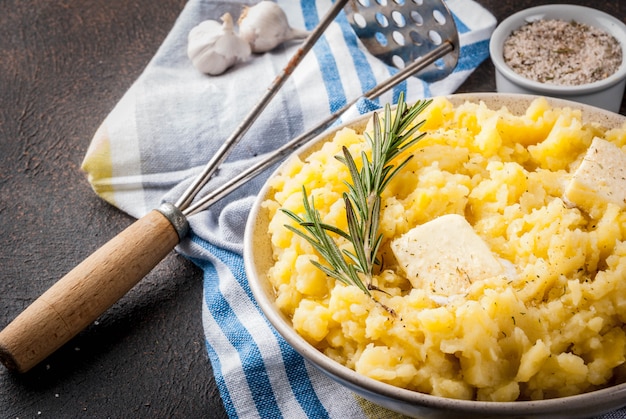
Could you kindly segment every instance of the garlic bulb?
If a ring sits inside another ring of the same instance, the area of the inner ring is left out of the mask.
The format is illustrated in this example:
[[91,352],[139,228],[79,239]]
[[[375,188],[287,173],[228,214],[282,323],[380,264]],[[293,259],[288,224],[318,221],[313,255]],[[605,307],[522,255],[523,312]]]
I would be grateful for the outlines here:
[[271,50],[280,44],[286,41],[305,38],[309,33],[307,31],[296,29],[290,27],[285,13],[280,6],[271,1],[263,1],[251,7],[245,7],[239,21],[239,35],[249,43],[253,53],[259,53],[266,52]]
[[213,20],[207,20],[200,23],[190,31],[188,38],[187,55],[191,59],[194,66],[201,72],[212,75],[219,75],[238,62],[247,60],[251,54],[250,46],[247,41],[243,40],[234,32],[233,18],[228,12],[221,17],[223,24]]

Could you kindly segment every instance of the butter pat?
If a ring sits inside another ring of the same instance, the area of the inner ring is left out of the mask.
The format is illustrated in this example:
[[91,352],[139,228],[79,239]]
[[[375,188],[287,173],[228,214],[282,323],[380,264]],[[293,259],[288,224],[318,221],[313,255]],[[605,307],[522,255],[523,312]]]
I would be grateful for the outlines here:
[[463,216],[455,214],[447,214],[412,229],[402,236],[391,242],[391,248],[397,261],[414,288],[424,289],[438,295],[448,296],[464,293],[473,282],[502,274],[506,271],[481,237],[477,235],[472,227]]
[[595,137],[582,162],[575,172],[564,193],[564,197],[566,201],[590,213],[600,204],[614,203],[622,209],[626,208],[626,154],[616,145],[606,140]]

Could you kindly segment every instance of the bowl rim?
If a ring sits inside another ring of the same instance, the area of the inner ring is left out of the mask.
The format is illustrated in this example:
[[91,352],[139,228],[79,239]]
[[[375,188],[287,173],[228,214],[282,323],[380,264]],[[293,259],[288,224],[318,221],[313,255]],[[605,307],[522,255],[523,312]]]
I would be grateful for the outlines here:
[[[270,189],[269,180],[276,176],[289,162],[295,156],[306,155],[320,146],[333,134],[341,128],[364,124],[378,110],[357,117],[322,133],[295,151],[272,172],[256,197],[246,223],[243,251],[245,270],[249,286],[261,312],[280,336],[286,340],[292,348],[321,371],[349,388],[375,395],[380,395],[394,401],[412,406],[436,409],[444,409],[450,413],[471,414],[489,414],[499,416],[561,414],[566,406],[571,413],[573,407],[586,411],[594,407],[594,414],[603,414],[626,405],[626,382],[601,389],[576,395],[557,398],[532,401],[497,402],[453,399],[419,392],[398,387],[364,376],[326,356],[293,330],[289,320],[277,307],[261,280],[265,273],[260,271],[253,256],[260,251],[266,251],[254,239],[255,231],[262,227],[267,227],[267,221],[263,222],[258,216],[265,212],[261,205]],[[458,104],[464,101],[501,101],[519,104],[524,103],[525,109],[533,99],[541,96],[537,95],[510,93],[462,93],[443,96]],[[626,117],[604,109],[560,98],[544,97],[551,105],[586,110],[601,120],[609,119],[616,126],[617,122],[626,123]]]
[[[543,94],[556,94],[564,96],[570,96],[601,91],[621,82],[626,78],[626,24],[608,13],[589,7],[570,4],[548,4],[524,9],[513,14],[506,18],[497,26],[492,34],[489,45],[490,57],[497,71],[508,80],[525,88]],[[505,63],[503,56],[503,43],[513,31],[528,22],[538,20],[543,18],[567,20],[574,19],[607,32],[617,39],[622,49],[622,61],[616,72],[604,79],[580,85],[557,85],[538,82],[527,78],[516,72]]]

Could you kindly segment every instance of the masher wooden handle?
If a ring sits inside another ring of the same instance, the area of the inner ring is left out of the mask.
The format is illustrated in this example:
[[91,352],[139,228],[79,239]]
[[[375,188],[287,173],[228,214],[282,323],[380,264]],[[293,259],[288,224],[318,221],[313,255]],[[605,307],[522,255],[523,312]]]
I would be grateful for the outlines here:
[[[94,321],[105,311],[124,295],[174,248],[179,241],[180,231],[171,220],[171,213],[158,210],[153,210],[113,238],[57,282],[14,319],[0,334],[0,360],[8,369],[25,372],[32,368]],[[186,222],[182,214],[176,213],[183,221],[186,230]]]

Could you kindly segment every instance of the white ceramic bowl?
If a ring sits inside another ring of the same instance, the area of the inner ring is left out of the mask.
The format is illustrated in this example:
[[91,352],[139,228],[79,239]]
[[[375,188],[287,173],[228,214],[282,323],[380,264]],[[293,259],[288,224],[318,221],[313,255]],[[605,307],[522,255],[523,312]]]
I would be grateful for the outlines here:
[[[588,7],[564,4],[556,4],[529,8],[516,13],[502,21],[497,27],[492,35],[490,42],[490,54],[496,70],[496,88],[499,93],[514,93],[533,94],[567,99],[618,112],[621,104],[626,84],[626,24],[606,13]],[[607,78],[596,82],[577,86],[552,85],[531,80],[518,74],[504,62],[503,53],[503,45],[505,41],[512,32],[527,23],[542,19],[558,19],[566,21],[574,21],[592,26],[605,31],[617,39],[622,46],[623,60],[621,65],[616,72]]]
[[[268,211],[260,205],[266,199],[269,189],[267,183],[259,193],[247,222],[244,243],[244,259],[246,272],[251,289],[258,304],[270,323],[287,342],[308,361],[334,380],[347,387],[362,397],[391,410],[413,416],[435,418],[480,418],[493,417],[578,418],[599,415],[626,405],[626,383],[582,395],[538,401],[500,402],[483,402],[448,399],[399,388],[361,375],[329,358],[312,346],[293,329],[291,321],[276,307],[274,291],[266,276],[273,260],[268,228]],[[509,95],[485,93],[449,96],[454,105],[458,105],[467,101],[483,101],[492,108],[507,106],[511,112],[523,113],[535,97],[524,95]],[[626,117],[600,109],[557,99],[548,99],[553,106],[568,106],[582,108],[585,121],[595,121],[606,127],[619,127],[626,121]],[[318,149],[342,127],[348,125],[354,128],[364,127],[371,115],[367,115],[320,136],[293,154],[303,157]],[[272,176],[282,170],[286,163],[282,163]]]

